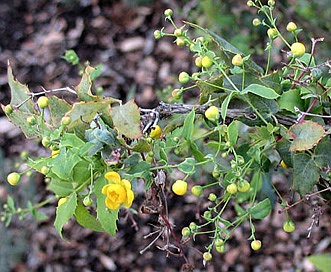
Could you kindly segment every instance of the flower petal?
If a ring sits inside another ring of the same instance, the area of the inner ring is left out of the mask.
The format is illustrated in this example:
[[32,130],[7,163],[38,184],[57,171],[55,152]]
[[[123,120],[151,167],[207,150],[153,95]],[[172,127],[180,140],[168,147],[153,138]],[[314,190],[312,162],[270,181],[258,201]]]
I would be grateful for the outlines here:
[[115,203],[113,202],[108,198],[106,198],[105,201],[106,206],[110,209],[113,210],[119,208],[120,204],[119,203]]
[[127,190],[131,190],[131,184],[128,180],[124,179],[121,180],[123,184]]
[[111,184],[106,184],[108,185],[103,186],[102,190],[102,194],[107,194],[107,191],[108,189]]
[[134,194],[132,190],[127,190],[127,197],[123,204],[124,207],[126,208],[130,208],[134,199]]
[[115,183],[120,183],[121,178],[119,174],[117,172],[111,171],[112,172],[108,172],[104,175],[106,179],[110,182]]

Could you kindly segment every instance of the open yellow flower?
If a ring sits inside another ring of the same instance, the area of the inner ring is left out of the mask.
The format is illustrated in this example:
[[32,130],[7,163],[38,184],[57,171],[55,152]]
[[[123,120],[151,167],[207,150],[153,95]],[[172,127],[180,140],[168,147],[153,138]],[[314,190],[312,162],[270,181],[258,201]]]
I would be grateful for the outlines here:
[[132,190],[131,189],[131,184],[128,180],[122,179],[121,179],[120,175],[116,172],[108,172],[105,174],[105,178],[109,181],[109,184],[105,185],[102,189],[102,194],[106,194],[107,196],[105,200],[105,203],[108,208],[113,210],[119,208],[121,204],[122,205],[126,208],[132,207],[131,206],[134,198],[134,194]]

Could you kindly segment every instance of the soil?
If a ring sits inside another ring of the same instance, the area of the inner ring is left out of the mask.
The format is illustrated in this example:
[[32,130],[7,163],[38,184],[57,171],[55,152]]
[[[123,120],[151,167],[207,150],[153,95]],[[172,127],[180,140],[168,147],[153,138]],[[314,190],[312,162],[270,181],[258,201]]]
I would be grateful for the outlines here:
[[[164,95],[163,89],[170,85],[175,85],[177,75],[181,70],[190,71],[192,62],[190,53],[173,45],[170,39],[155,41],[152,32],[165,26],[163,12],[167,8],[183,11],[176,20],[181,21],[190,9],[196,8],[198,1],[153,1],[51,0],[3,0],[0,4],[0,103],[7,104],[10,99],[6,71],[9,60],[19,81],[26,84],[34,91],[77,85],[79,81],[78,69],[69,64],[62,58],[66,49],[74,49],[83,62],[89,61],[93,65],[102,64],[102,75],[96,84],[103,87],[106,95],[126,100],[134,98],[140,107],[155,107],[158,102],[157,95]],[[50,218],[37,223],[31,219],[20,221],[15,219],[8,228],[1,226],[0,271],[71,271],[134,271],[190,271],[183,258],[167,253],[159,248],[165,245],[165,241],[158,239],[155,244],[149,245],[158,234],[143,238],[160,229],[156,215],[140,214],[134,215],[121,210],[118,225],[119,231],[115,237],[81,228],[73,219],[64,227],[65,240],[61,240],[54,228],[54,204],[41,208]],[[315,254],[331,252],[331,210],[325,206],[318,225],[314,225],[309,239],[307,230],[313,222],[312,216],[320,211],[311,198],[307,200],[291,209],[291,217],[296,223],[296,231],[288,235],[281,229],[286,214],[278,212],[282,209],[276,204],[273,214],[266,219],[256,223],[256,236],[262,240],[263,246],[260,251],[252,251],[249,245],[250,227],[245,224],[235,232],[224,253],[214,253],[214,258],[204,266],[201,254],[208,243],[207,237],[198,236],[195,241],[191,240],[185,244],[184,251],[190,263],[195,267],[195,271],[309,271],[316,271],[306,257]],[[25,180],[21,188],[9,188],[5,182],[5,175],[22,162],[19,156],[22,150],[27,150],[31,153],[40,154],[40,147],[36,142],[27,140],[7,123],[1,111],[0,160],[1,164],[0,203],[4,202],[10,193],[22,201],[32,196],[35,202],[49,198],[41,175],[34,175],[32,181]],[[201,220],[196,198],[189,196],[169,198],[169,217],[174,225],[176,234],[180,237],[181,227],[186,226],[191,222]],[[281,191],[286,189],[287,177],[279,170],[273,180]],[[133,208],[138,210],[144,199],[143,195],[137,197]],[[230,211],[225,215],[230,218],[234,214]]]

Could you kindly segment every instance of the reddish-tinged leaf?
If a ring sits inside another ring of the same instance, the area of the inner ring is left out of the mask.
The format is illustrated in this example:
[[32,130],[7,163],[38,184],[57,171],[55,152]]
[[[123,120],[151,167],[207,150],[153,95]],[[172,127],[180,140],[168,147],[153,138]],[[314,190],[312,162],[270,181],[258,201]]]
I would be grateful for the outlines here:
[[312,148],[324,137],[325,133],[323,126],[315,122],[311,121],[305,121],[305,122],[293,125],[289,130],[289,135],[293,140],[290,149],[291,152],[298,151],[307,150]]

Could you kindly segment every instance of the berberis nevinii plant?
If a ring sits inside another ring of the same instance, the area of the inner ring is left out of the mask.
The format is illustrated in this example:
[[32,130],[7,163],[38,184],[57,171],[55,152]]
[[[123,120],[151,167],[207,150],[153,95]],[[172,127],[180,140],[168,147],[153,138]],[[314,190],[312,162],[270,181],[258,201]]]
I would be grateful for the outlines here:
[[[159,228],[151,242],[141,253],[152,247],[157,238],[167,237],[161,250],[183,257],[186,267],[193,267],[185,255],[185,244],[188,240],[202,234],[210,238],[201,256],[204,263],[211,261],[214,255],[226,251],[226,246],[234,231],[244,222],[248,222],[251,231],[246,236],[253,250],[259,250],[263,245],[263,237],[256,237],[254,224],[269,215],[278,201],[287,217],[282,229],[287,232],[295,232],[295,224],[291,218],[291,207],[317,197],[319,207],[330,204],[331,151],[330,132],[331,88],[330,61],[316,63],[315,56],[318,45],[323,39],[311,39],[311,45],[300,42],[300,30],[294,22],[289,22],[284,33],[280,32],[273,14],[275,2],[248,1],[247,5],[265,16],[264,20],[254,19],[253,24],[257,27],[266,27],[268,39],[265,49],[268,55],[265,68],[255,63],[252,58],[216,34],[193,23],[185,22],[181,27],[174,24],[173,11],[169,9],[164,12],[166,21],[173,25],[174,33],[165,33],[163,29],[154,31],[155,39],[173,38],[176,45],[190,50],[196,66],[195,73],[181,72],[177,78],[182,87],[172,90],[172,96],[178,103],[163,101],[154,109],[139,108],[133,99],[124,103],[120,100],[95,94],[93,82],[101,74],[99,70],[87,65],[77,86],[43,91],[35,93],[14,78],[12,68],[8,64],[8,80],[11,91],[11,103],[2,107],[11,122],[20,128],[28,139],[39,139],[44,147],[49,151],[47,157],[29,158],[27,162],[29,167],[26,171],[9,173],[7,180],[10,185],[19,186],[21,176],[33,171],[43,173],[48,189],[54,193],[54,198],[35,204],[29,202],[26,208],[16,206],[13,198],[9,196],[0,217],[8,226],[13,215],[25,216],[31,214],[38,219],[43,217],[38,208],[57,199],[55,227],[61,238],[63,225],[73,216],[81,226],[97,231],[116,235],[119,210],[123,209],[137,217],[138,207],[135,203],[137,183],[143,181],[147,199],[138,211],[157,215]],[[199,221],[180,226],[172,224],[169,215],[167,198],[170,191],[179,197],[191,193],[201,204],[201,217]],[[278,71],[269,71],[275,39],[282,42],[286,62]],[[278,166],[291,177],[287,192],[280,193],[272,181],[272,174]],[[199,95],[195,104],[181,104],[183,94],[197,88]],[[71,50],[67,50],[65,59],[76,66],[80,58]],[[56,96],[64,92],[76,97],[73,103]],[[236,216],[231,218],[226,217],[227,209],[234,209]],[[202,36],[192,38],[189,33],[200,31]],[[315,216],[307,236],[318,220]],[[292,202],[293,190],[297,200]]]

